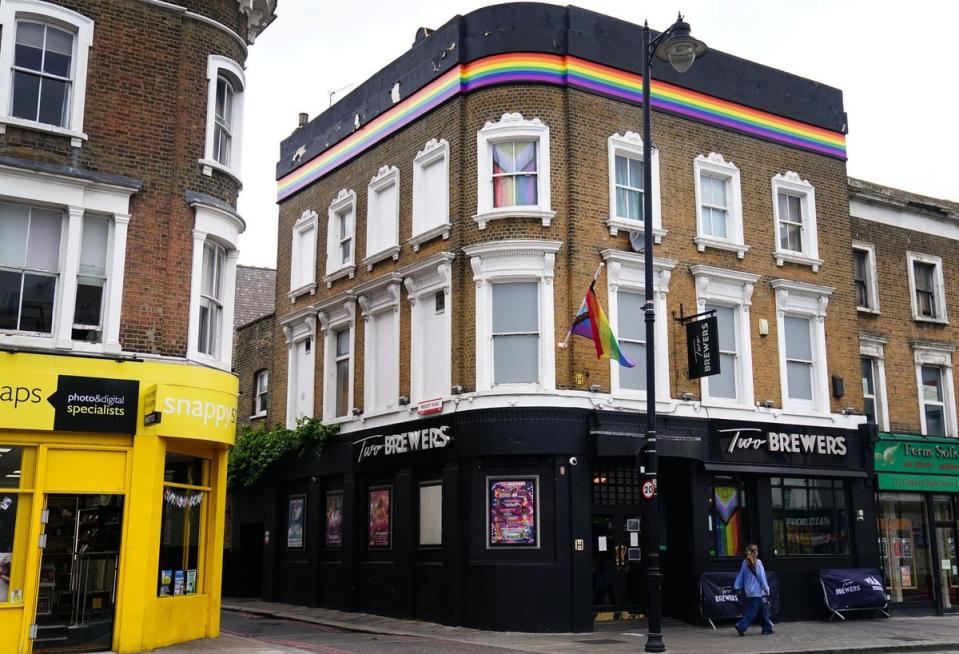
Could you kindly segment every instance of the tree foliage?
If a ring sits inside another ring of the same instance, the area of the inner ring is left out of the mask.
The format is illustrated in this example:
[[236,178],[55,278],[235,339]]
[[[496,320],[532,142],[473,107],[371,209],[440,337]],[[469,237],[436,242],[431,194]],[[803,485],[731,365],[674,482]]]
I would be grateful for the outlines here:
[[291,429],[278,425],[270,429],[264,424],[254,427],[247,426],[239,434],[235,445],[229,454],[228,485],[232,488],[249,488],[255,486],[270,467],[288,456],[300,457],[309,452],[320,454],[327,440],[338,431],[338,427],[323,425],[319,419],[303,417],[298,420],[295,427]]

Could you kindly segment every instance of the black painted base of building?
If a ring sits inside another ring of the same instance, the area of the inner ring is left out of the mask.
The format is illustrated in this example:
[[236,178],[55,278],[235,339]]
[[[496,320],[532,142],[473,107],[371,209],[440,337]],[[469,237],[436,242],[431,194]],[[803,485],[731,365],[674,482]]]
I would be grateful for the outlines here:
[[[596,611],[643,611],[646,603],[643,561],[646,510],[635,455],[642,444],[643,415],[558,408],[468,410],[335,437],[319,457],[311,455],[279,465],[259,488],[234,494],[231,547],[225,557],[224,594],[416,619],[490,630],[591,632]],[[725,422],[667,417],[661,421],[659,493],[664,614],[699,623],[699,578],[703,572],[738,569],[746,542],[758,542],[766,569],[777,571],[782,589],[781,620],[825,617],[817,575],[822,568],[879,567],[873,485],[869,475],[870,429],[840,430],[765,423],[743,423],[742,434]],[[766,438],[760,446],[730,440],[732,434]]]

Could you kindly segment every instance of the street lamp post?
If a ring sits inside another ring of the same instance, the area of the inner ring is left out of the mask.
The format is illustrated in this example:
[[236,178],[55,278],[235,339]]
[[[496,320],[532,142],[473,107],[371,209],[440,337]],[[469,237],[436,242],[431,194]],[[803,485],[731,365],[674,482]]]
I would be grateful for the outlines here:
[[[655,336],[655,317],[653,283],[653,250],[651,150],[651,121],[650,70],[653,57],[669,62],[677,72],[683,73],[690,68],[696,59],[705,53],[706,45],[690,36],[690,27],[680,14],[675,23],[651,41],[648,22],[644,24],[642,38],[643,122],[643,141],[644,211],[643,215],[645,292],[647,427],[645,449],[647,479],[656,482],[658,465],[656,447]],[[661,630],[661,576],[659,559],[658,496],[655,492],[648,504],[646,532],[646,557],[648,592],[646,652],[662,652],[666,650]]]

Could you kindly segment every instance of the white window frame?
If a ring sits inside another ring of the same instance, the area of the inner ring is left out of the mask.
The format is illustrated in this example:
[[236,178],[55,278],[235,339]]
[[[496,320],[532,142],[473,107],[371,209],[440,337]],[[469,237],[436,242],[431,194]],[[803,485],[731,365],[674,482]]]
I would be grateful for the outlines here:
[[[394,272],[355,289],[356,298],[364,325],[364,418],[394,412],[401,408],[398,402],[400,394],[399,386],[400,366],[400,302],[402,275]],[[377,364],[382,357],[391,357],[391,369],[395,374],[395,396],[386,400],[381,407],[376,406],[382,398],[375,397],[381,369]],[[375,317],[386,312],[393,312],[393,332],[389,337],[391,347],[387,353],[377,352],[375,347],[378,336],[375,332],[378,328],[375,323]]]
[[[435,238],[442,237],[445,241],[449,238],[451,227],[449,211],[449,144],[446,139],[434,139],[427,142],[422,150],[418,152],[413,162],[412,232],[412,237],[409,242],[416,253],[423,244]],[[430,217],[424,215],[425,209],[424,194],[428,191],[424,187],[424,169],[434,165],[441,165],[443,172],[442,205],[445,209],[442,215],[430,222]]]
[[[316,279],[317,257],[318,213],[312,210],[305,210],[294,224],[292,230],[290,288],[288,296],[292,304],[300,296],[307,294],[314,295],[317,287]],[[311,274],[306,278],[297,278],[297,272],[302,270],[302,259],[307,252],[312,252],[313,264]],[[309,242],[304,242],[304,234],[312,228],[312,237]]]
[[734,311],[735,331],[735,338],[737,350],[735,379],[737,391],[737,398],[714,397],[709,394],[709,376],[700,378],[702,403],[709,405],[753,410],[755,402],[751,349],[750,308],[755,283],[760,279],[759,275],[703,265],[694,265],[689,268],[695,280],[698,312],[704,312],[707,305],[729,307]]
[[[644,221],[625,218],[617,216],[616,205],[615,161],[616,155],[643,161],[643,144],[641,135],[628,130],[625,134],[616,133],[607,138],[608,165],[609,214],[605,223],[611,236],[616,236],[620,230],[640,233],[644,233]],[[651,174],[652,226],[654,242],[660,244],[667,231],[662,228],[660,185],[659,149],[653,146],[651,154]]]
[[[208,294],[203,291],[201,280],[200,295],[200,314],[202,315],[204,306],[208,307],[208,320],[207,324],[209,331],[207,335],[209,351],[205,352],[201,349],[203,334],[198,334],[198,344],[197,348],[200,355],[207,356],[216,359],[221,359],[223,343],[222,339],[223,333],[222,324],[225,312],[223,301],[227,289],[223,287],[228,249],[214,239],[207,238],[203,243],[203,258],[205,263],[207,253],[211,252],[214,268],[213,291]],[[217,331],[217,318],[220,322],[220,329]],[[202,325],[202,321],[197,323],[198,330]]]
[[[482,243],[466,247],[464,251],[471,264],[475,284],[476,388],[477,392],[534,392],[555,390],[555,343],[553,279],[556,253],[562,245],[562,241],[515,239],[507,239]],[[539,288],[539,374],[537,383],[494,384],[492,328],[492,284],[504,282],[524,282],[537,281]]]
[[[783,266],[785,262],[808,266],[816,273],[822,265],[824,260],[819,259],[815,191],[814,187],[795,172],[788,171],[784,174],[778,174],[772,178],[772,196],[775,239],[773,256],[778,266]],[[800,197],[803,214],[803,252],[783,250],[780,245],[780,232],[779,199],[780,192]]]
[[[409,302],[411,306],[410,341],[410,388],[411,404],[415,405],[425,400],[444,399],[450,395],[452,368],[451,362],[452,350],[452,270],[451,263],[455,257],[453,253],[441,252],[424,261],[403,268],[398,272],[403,276]],[[438,293],[443,293],[445,297],[444,323],[441,335],[427,334],[418,323],[418,304],[429,301]],[[422,353],[427,350],[440,350],[445,365],[441,370],[431,369],[427,370],[421,365]],[[424,392],[426,376],[442,375],[441,387],[445,389],[439,398],[427,397]]]
[[921,431],[923,435],[927,435],[927,428],[924,407],[926,403],[923,397],[922,370],[923,366],[937,367],[941,370],[943,382],[943,398],[945,425],[945,435],[952,437],[958,436],[957,430],[956,401],[952,365],[952,360],[955,346],[941,343],[912,342],[913,348],[919,412]]
[[[254,377],[254,401],[253,412],[250,418],[258,418],[266,416],[269,408],[269,369],[262,369],[257,372]],[[267,401],[267,405],[261,409],[260,402],[261,397],[265,397]],[[264,380],[265,389],[261,389],[260,379]]]
[[[858,304],[858,294],[857,297],[857,310],[860,312],[878,314],[880,313],[880,308],[878,288],[878,276],[875,251],[875,246],[871,243],[855,240],[852,241],[852,250],[866,253],[866,281],[865,279],[868,303],[865,307]],[[855,284],[855,276],[853,278]]]
[[[775,292],[777,312],[777,330],[782,407],[785,412],[803,415],[821,415],[830,413],[830,408],[825,328],[826,311],[829,299],[835,290],[834,288],[784,279],[772,279],[769,284]],[[788,385],[785,340],[785,316],[810,319],[810,328],[812,363],[811,379],[812,387],[812,401],[793,399],[788,396]]]
[[[317,306],[317,316],[323,336],[324,349],[323,362],[323,422],[328,423],[341,423],[354,419],[355,402],[356,326],[356,301],[351,292],[339,294]],[[336,334],[348,328],[350,347],[348,401],[348,409],[346,416],[336,416]]]
[[[356,266],[356,229],[357,209],[356,194],[353,190],[341,189],[330,205],[328,211],[327,236],[326,273],[324,278],[327,288],[331,288],[334,281],[343,277],[354,278]],[[339,216],[345,212],[352,213],[352,228],[350,248],[351,252],[349,262],[344,264],[341,260],[342,251],[341,244],[345,236],[340,233]]]
[[[736,253],[738,259],[743,259],[749,248],[744,241],[740,172],[739,168],[731,161],[727,162],[721,154],[711,152],[707,155],[699,155],[693,161],[696,211],[696,235],[694,239],[698,252],[704,252],[707,247]],[[703,174],[724,180],[726,184],[727,212],[727,235],[723,238],[703,233],[703,219],[702,178]]]
[[299,343],[307,339],[312,339],[310,360],[314,369],[308,377],[310,381],[305,408],[305,415],[314,416],[315,376],[315,367],[317,343],[316,335],[317,319],[317,314],[311,307],[289,315],[281,319],[280,323],[287,348],[287,390],[286,425],[289,429],[295,427],[297,419],[296,412],[296,394],[302,389],[298,389],[299,370],[295,352]]
[[[678,263],[674,260],[654,257],[653,264],[654,270],[653,285],[655,313],[660,318],[655,321],[655,341],[657,345],[653,353],[657,384],[654,398],[659,402],[669,401],[671,397],[669,367],[668,331],[667,322],[663,317],[667,315],[667,299],[672,271]],[[645,258],[641,254],[611,249],[602,250],[601,255],[607,266],[607,278],[609,321],[615,333],[619,322],[618,293],[622,291],[645,295]],[[623,388],[620,383],[620,363],[610,360],[610,387],[612,396],[629,399],[646,400],[647,391]]]
[[[948,319],[942,259],[936,256],[907,251],[907,262],[912,314],[913,320],[920,322],[927,322],[941,324],[948,324]],[[920,315],[916,294],[916,284],[914,266],[916,262],[934,266],[935,272],[933,277],[935,301],[939,310],[936,316],[932,317]]]
[[[214,169],[227,175],[239,184],[242,184],[241,170],[245,77],[242,65],[230,59],[219,55],[209,55],[207,66],[207,81],[208,93],[205,148],[204,155],[199,161],[204,175],[211,176]],[[214,151],[215,141],[216,86],[221,75],[231,82],[234,91],[233,104],[233,117],[231,127],[231,148],[229,165],[225,165],[216,160]]]
[[[375,263],[388,259],[397,260],[400,252],[399,237],[400,176],[399,169],[395,166],[382,166],[371,180],[368,189],[367,197],[366,248],[366,257],[362,262],[366,267],[367,271],[371,271]],[[379,207],[376,197],[391,186],[395,188],[395,193],[393,206],[388,208],[390,214],[386,217],[391,227],[392,232],[385,248],[374,250],[371,234],[381,231],[383,226],[373,207]]]
[[[73,11],[41,0],[3,0],[0,4],[0,28],[4,37],[0,43],[0,78],[6,81],[0,82],[0,134],[4,133],[4,126],[9,125],[71,137],[71,147],[80,147],[88,137],[83,131],[84,113],[89,50],[93,42],[94,20]],[[33,19],[70,31],[74,34],[73,75],[69,96],[68,125],[64,127],[45,124],[12,116],[12,93],[13,77],[10,73],[13,67],[15,50],[16,22],[21,19]]]
[[870,359],[873,364],[876,411],[877,424],[880,430],[889,431],[889,416],[886,385],[884,354],[884,346],[889,341],[884,337],[870,334],[860,333],[860,357]]
[[[543,227],[549,227],[556,213],[551,208],[550,181],[550,140],[549,129],[538,117],[528,120],[518,113],[504,113],[497,122],[488,122],[477,134],[477,213],[472,217],[482,231],[489,221],[507,218],[524,217],[540,219]],[[527,206],[493,207],[492,165],[492,146],[497,143],[516,140],[531,140],[536,142],[537,162],[537,204]]]

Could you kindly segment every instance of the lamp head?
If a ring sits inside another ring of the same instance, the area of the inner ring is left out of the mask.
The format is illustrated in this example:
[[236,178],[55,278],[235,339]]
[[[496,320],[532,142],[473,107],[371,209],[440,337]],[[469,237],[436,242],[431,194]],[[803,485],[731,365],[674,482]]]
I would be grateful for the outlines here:
[[697,58],[705,54],[707,47],[705,43],[694,38],[690,34],[690,25],[686,23],[680,13],[675,23],[668,30],[669,36],[655,48],[655,56],[662,61],[668,61],[677,72],[682,73],[687,71],[693,64]]

